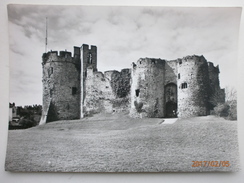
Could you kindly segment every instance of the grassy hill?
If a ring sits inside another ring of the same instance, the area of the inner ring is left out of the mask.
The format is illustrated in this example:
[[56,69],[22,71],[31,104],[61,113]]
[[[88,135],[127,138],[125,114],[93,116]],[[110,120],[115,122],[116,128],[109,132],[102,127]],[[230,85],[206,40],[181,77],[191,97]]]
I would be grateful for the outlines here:
[[[211,116],[182,119],[178,119],[174,124],[166,124],[167,120],[159,119],[133,119],[121,114],[110,115],[106,114],[101,114],[89,118],[85,118],[81,120],[63,121],[54,122],[24,130],[19,130],[9,131],[9,135],[5,169],[11,171],[33,171],[74,172],[149,172],[208,171],[234,171],[238,170],[239,159],[238,158],[237,121],[227,121],[222,118]],[[219,167],[206,166],[192,167],[193,161],[229,161],[230,166],[226,167],[221,166]]]

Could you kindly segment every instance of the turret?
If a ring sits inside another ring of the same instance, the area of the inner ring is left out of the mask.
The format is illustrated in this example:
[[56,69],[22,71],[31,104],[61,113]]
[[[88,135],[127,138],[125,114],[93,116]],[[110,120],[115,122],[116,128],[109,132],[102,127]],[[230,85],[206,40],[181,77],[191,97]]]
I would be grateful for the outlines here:
[[80,74],[81,70],[80,57],[80,48],[74,46],[74,54],[72,58],[72,52],[64,51],[59,51],[59,55],[57,51],[51,51],[43,54],[42,60],[43,72],[42,80],[43,86],[43,107],[42,118],[40,124],[57,120],[74,119],[80,119]]
[[218,64],[216,67],[212,62],[208,62],[209,79],[210,85],[210,109],[213,110],[215,106],[219,103],[224,103],[225,101],[225,92],[224,90],[220,88],[219,75],[220,72]]
[[178,78],[177,82],[178,90],[178,117],[202,116],[207,115],[209,112],[208,104],[209,94],[209,88],[208,65],[206,59],[202,56],[198,56],[192,55],[194,56],[188,56],[178,60]]
[[164,117],[165,113],[164,108],[164,85],[165,65],[165,61],[160,59],[142,58],[137,61],[137,63],[132,65],[132,73],[131,96],[131,106],[130,115],[136,117]]
[[87,68],[92,69],[93,72],[97,71],[97,47],[92,45],[89,49],[89,47],[87,44],[83,44],[81,47],[81,69],[80,82],[81,90],[81,99],[80,118],[83,118],[84,116],[83,107],[86,94],[85,83],[85,82],[87,75]]

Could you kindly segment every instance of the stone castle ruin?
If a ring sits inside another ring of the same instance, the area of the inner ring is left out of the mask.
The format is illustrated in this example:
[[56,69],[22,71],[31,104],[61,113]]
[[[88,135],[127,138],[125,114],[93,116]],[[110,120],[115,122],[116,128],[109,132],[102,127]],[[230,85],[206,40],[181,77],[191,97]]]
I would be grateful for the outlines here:
[[206,60],[203,56],[188,56],[181,59],[167,61],[162,59],[148,58],[140,58],[136,63],[132,63],[131,69],[123,69],[119,72],[114,70],[102,73],[97,70],[97,47],[84,44],[80,47],[74,47],[73,57],[71,52],[63,51],[51,51],[43,54],[42,59],[43,76],[42,80],[43,86],[43,107],[42,118],[40,124],[57,120],[66,120],[79,119],[97,113],[111,113],[124,111],[129,113],[131,117],[142,117],[159,118],[178,117],[182,118],[196,116],[203,116],[208,115],[214,106],[211,102],[212,99],[217,93],[219,102],[225,102],[225,90],[220,88],[219,81],[219,67],[214,65]]

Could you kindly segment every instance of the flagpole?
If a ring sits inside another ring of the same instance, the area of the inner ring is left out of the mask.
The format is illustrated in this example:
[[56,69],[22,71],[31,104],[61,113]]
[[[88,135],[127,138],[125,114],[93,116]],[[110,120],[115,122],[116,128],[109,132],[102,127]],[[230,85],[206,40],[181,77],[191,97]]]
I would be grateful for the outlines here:
[[48,30],[47,32],[48,28],[48,21],[47,23],[48,20],[46,16],[46,31],[45,44],[45,54],[47,51],[47,47],[48,41],[47,36],[48,38]]

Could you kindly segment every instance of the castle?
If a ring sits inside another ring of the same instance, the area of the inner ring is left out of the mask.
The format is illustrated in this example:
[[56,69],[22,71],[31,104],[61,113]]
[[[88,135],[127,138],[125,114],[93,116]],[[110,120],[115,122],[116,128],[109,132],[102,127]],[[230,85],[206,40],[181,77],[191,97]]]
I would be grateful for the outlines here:
[[219,67],[214,65],[206,60],[203,56],[189,56],[179,59],[168,61],[162,59],[148,58],[140,58],[136,63],[132,63],[131,69],[124,69],[119,72],[114,70],[102,73],[97,70],[97,47],[84,44],[80,47],[74,47],[74,53],[63,51],[51,51],[43,54],[42,59],[43,76],[42,80],[43,86],[43,107],[42,118],[40,124],[57,120],[64,120],[79,119],[97,113],[105,112],[110,113],[126,111],[133,117],[149,117],[153,118],[176,117],[184,118],[187,117],[208,115],[215,105],[210,101],[218,95],[218,102],[225,102],[225,90],[220,88],[219,81]]

